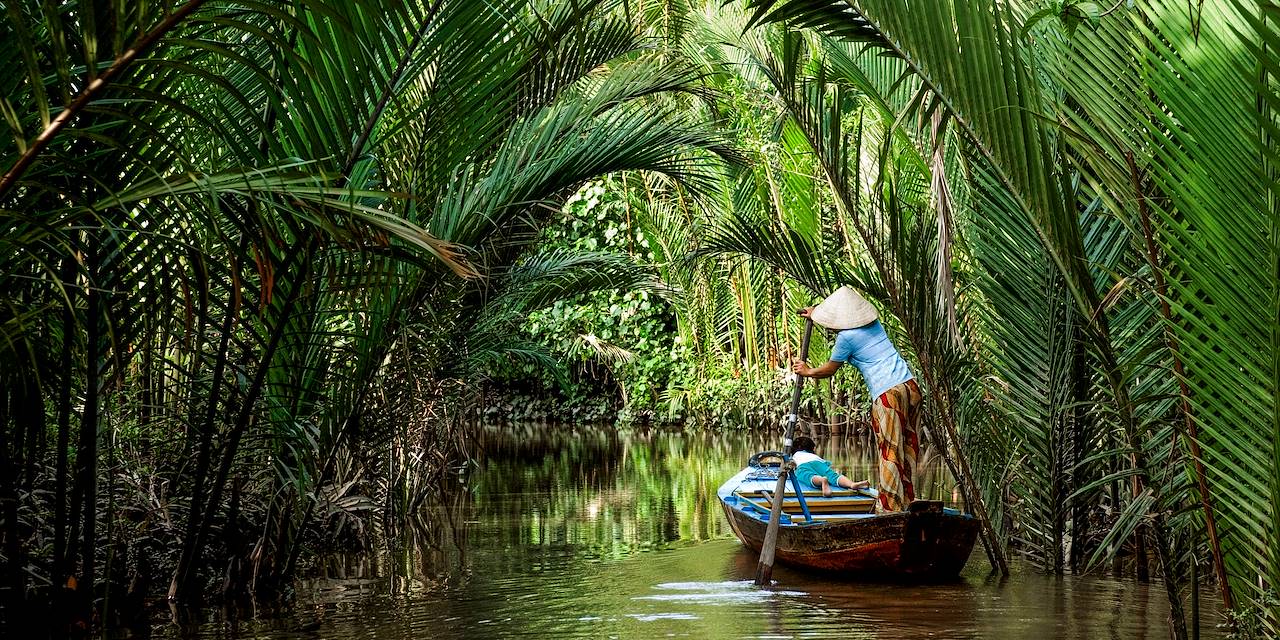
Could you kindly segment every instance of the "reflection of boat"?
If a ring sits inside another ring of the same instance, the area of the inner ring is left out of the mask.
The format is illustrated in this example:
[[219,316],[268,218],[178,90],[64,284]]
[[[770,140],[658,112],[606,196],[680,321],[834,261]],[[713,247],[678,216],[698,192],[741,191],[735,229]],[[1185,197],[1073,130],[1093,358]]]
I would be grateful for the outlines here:
[[[905,512],[876,514],[876,490],[869,489],[856,491],[842,490],[825,499],[816,490],[803,493],[812,519],[807,520],[793,492],[784,496],[782,518],[778,533],[776,558],[793,566],[835,572],[847,576],[891,580],[936,580],[954,578],[966,564],[978,533],[978,521],[973,517],[943,506],[941,502],[917,501]],[[758,552],[764,540],[777,479],[777,464],[746,467],[721,486],[717,494],[735,534],[749,548]]]

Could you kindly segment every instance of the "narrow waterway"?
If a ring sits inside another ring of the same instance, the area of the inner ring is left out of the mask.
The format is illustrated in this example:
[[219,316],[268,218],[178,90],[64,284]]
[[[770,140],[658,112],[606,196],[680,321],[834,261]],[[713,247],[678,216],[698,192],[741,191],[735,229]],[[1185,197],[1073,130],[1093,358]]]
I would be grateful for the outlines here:
[[[1048,577],[1024,570],[1007,579],[992,578],[979,545],[960,580],[946,585],[912,586],[838,582],[778,567],[775,588],[759,589],[750,584],[757,558],[735,540],[714,497],[715,487],[741,467],[752,452],[777,446],[771,437],[741,433],[691,434],[596,427],[552,428],[541,427],[487,427],[475,435],[479,457],[451,502],[432,509],[432,522],[409,551],[388,557],[336,557],[313,569],[316,577],[302,584],[294,605],[284,611],[204,611],[154,627],[158,637],[389,639],[469,637],[698,638],[1033,638],[1040,640],[1079,638],[1167,638],[1167,604],[1160,586],[1095,576]],[[819,451],[855,478],[869,478],[872,459],[865,442],[852,438],[828,440]],[[946,476],[928,459],[922,484],[928,496],[955,503]],[[1213,613],[1205,612],[1202,637],[1219,637]]]

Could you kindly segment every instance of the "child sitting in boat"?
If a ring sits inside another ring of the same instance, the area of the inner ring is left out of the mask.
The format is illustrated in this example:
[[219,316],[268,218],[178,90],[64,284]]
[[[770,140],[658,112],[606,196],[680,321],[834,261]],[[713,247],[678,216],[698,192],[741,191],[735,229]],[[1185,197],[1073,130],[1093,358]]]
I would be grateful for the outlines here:
[[870,487],[869,481],[855,482],[843,475],[833,468],[830,462],[822,458],[815,453],[816,444],[810,437],[800,436],[794,440],[792,459],[796,465],[795,477],[802,482],[808,482],[812,487],[821,489],[824,497],[830,497],[832,493],[832,485],[847,489],[858,489]]

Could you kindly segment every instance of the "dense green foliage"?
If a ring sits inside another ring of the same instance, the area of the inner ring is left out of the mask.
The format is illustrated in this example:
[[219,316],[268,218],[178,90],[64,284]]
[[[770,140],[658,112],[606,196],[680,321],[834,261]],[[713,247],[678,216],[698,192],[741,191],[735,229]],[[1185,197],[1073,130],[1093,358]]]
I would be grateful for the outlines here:
[[[926,390],[926,437],[983,523],[986,553],[998,569],[1009,551],[1052,573],[1111,567],[1164,580],[1176,638],[1187,635],[1183,606],[1196,576],[1209,576],[1244,633],[1280,633],[1280,406],[1280,205],[1276,196],[1278,6],[1271,0],[1117,2],[958,0],[929,5],[893,0],[344,1],[242,3],[14,2],[0,24],[0,105],[12,142],[0,149],[0,550],[5,623],[50,606],[58,620],[124,623],[163,573],[171,598],[189,601],[209,583],[265,595],[286,587],[303,555],[321,546],[394,543],[459,456],[459,426],[471,416],[621,417],[727,426],[768,424],[776,414],[801,327],[792,311],[847,283],[871,297]],[[810,390],[805,415],[843,424],[867,402],[854,372]],[[819,335],[808,357],[822,359],[830,345]]]
[[8,3],[0,55],[9,69],[0,91],[15,144],[4,147],[1,190],[2,389],[5,618],[39,613],[22,602],[52,606],[54,619],[89,621],[93,609],[113,620],[137,616],[154,574],[167,573],[170,598],[191,601],[216,579],[228,596],[251,587],[264,595],[287,586],[302,553],[315,542],[392,537],[412,520],[448,464],[474,373],[500,359],[546,359],[543,352],[508,338],[520,319],[564,296],[644,281],[623,256],[542,251],[533,243],[562,198],[587,180],[628,169],[663,175],[696,190],[709,188],[723,146],[718,133],[665,103],[663,95],[698,90],[692,70],[654,57],[636,27],[612,4],[578,7],[552,2],[366,2],[231,4],[195,1],[176,9],[162,3]]
[[[565,298],[529,315],[520,327],[520,340],[544,347],[556,367],[537,360],[504,361],[485,372],[493,384],[485,414],[490,417],[587,421],[602,419],[740,428],[771,423],[789,390],[780,367],[744,365],[733,361],[732,332],[717,330],[705,345],[696,345],[687,327],[689,315],[681,289],[670,283],[675,265],[659,260],[666,229],[641,216],[649,202],[635,197],[624,180],[592,181],[564,202],[559,223],[546,228],[537,244],[545,250],[585,254],[604,251],[628,256],[652,279],[631,288],[585,293]],[[725,350],[719,354],[706,354],[705,349]]]
[[[691,362],[688,351],[673,337],[675,318],[655,268],[649,266],[650,286],[621,290],[597,291],[563,299],[529,315],[520,328],[522,339],[544,346],[561,366],[547,367],[539,362],[507,362],[487,373],[501,386],[502,407],[488,407],[491,414],[516,412],[514,418],[550,417],[560,419],[593,421],[612,417],[621,403],[630,412],[651,415],[659,410],[659,393],[681,375]],[[617,184],[593,181],[566,200],[557,222],[544,231],[537,244],[545,249],[583,254],[604,251],[628,256],[639,265],[652,265],[655,258],[646,236],[629,223],[627,207]],[[528,388],[528,394],[518,394],[518,388]]]

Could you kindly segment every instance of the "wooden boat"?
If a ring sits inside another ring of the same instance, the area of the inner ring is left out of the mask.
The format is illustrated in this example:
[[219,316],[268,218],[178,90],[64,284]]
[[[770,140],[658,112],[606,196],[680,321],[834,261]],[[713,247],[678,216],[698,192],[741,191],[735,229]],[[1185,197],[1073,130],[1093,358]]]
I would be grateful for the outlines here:
[[[876,513],[877,495],[874,489],[836,491],[827,499],[814,489],[803,492],[812,519],[808,522],[794,493],[794,485],[788,481],[776,549],[776,560],[798,567],[838,573],[843,576],[882,580],[934,581],[955,578],[967,562],[980,528],[975,518],[933,501],[916,501],[906,512]],[[717,493],[734,532],[744,545],[758,553],[765,537],[777,479],[778,463],[750,465],[724,483]]]

